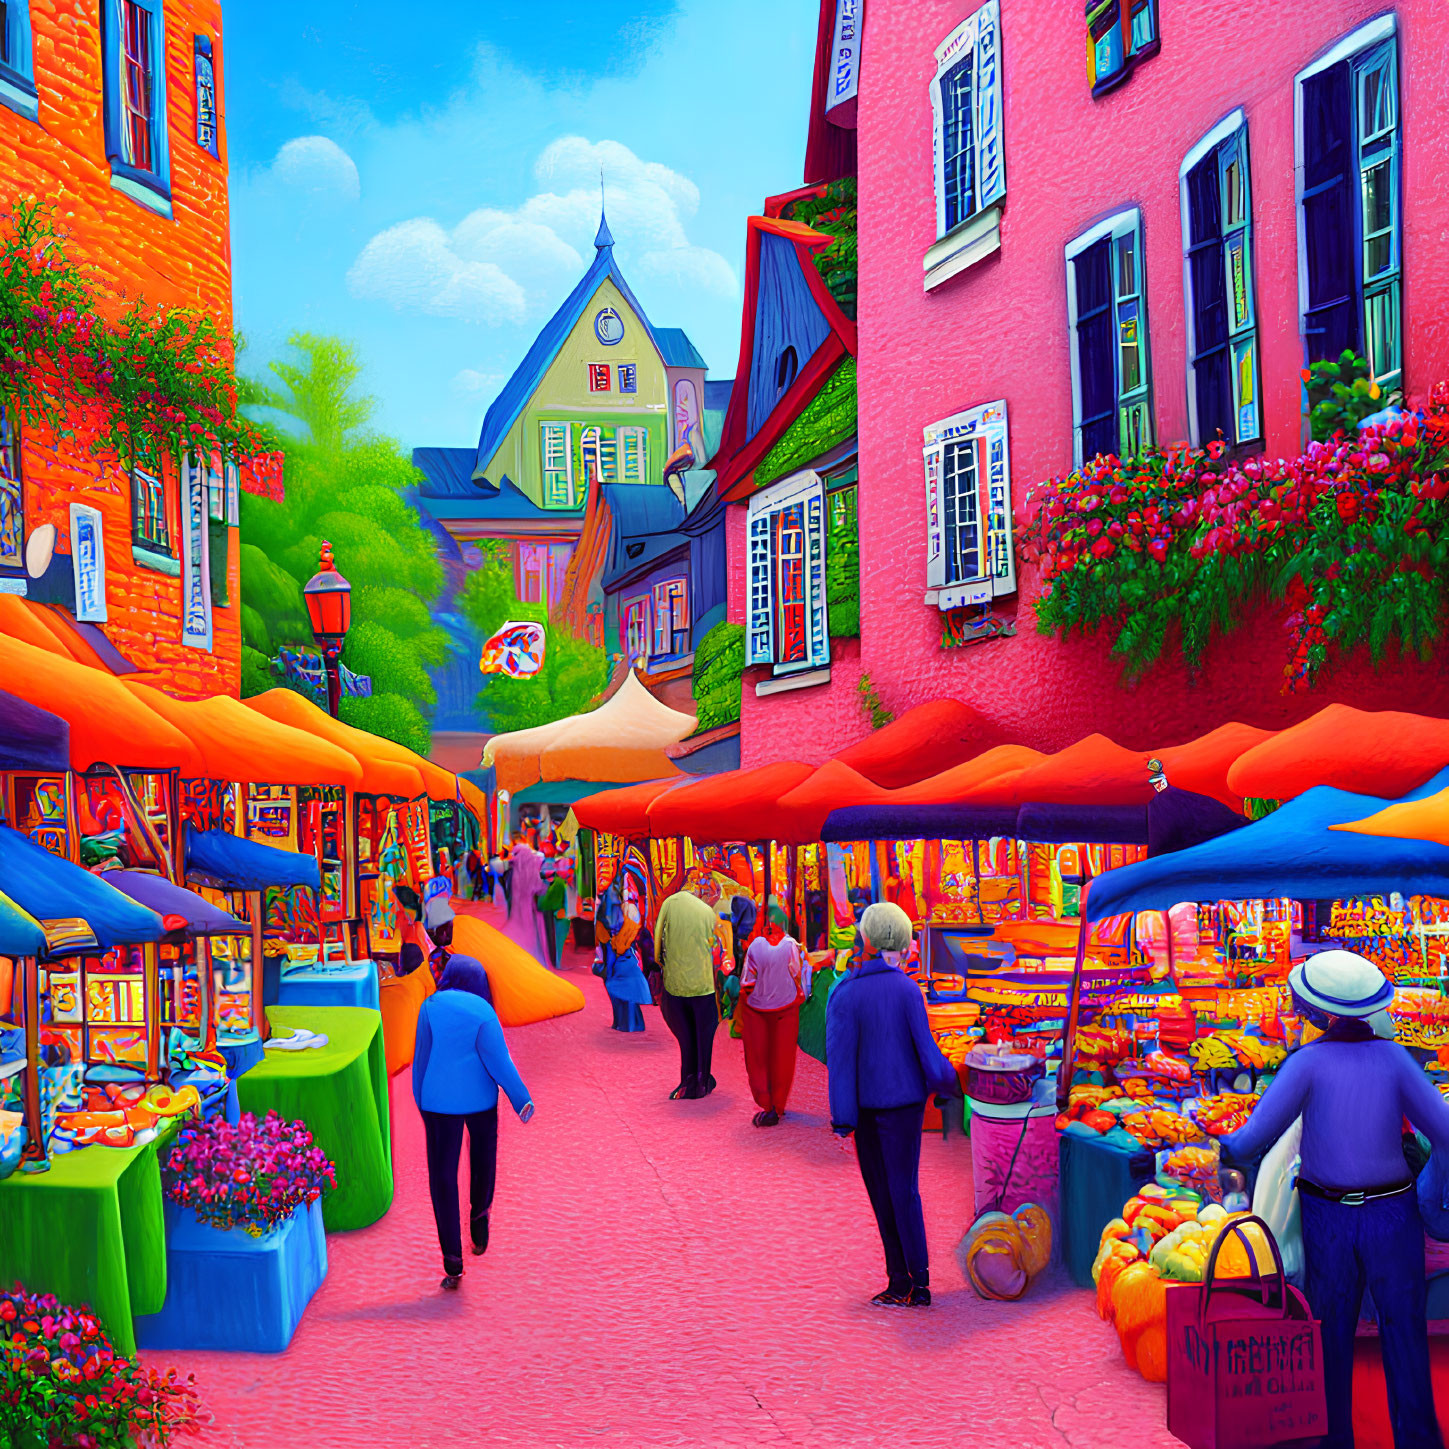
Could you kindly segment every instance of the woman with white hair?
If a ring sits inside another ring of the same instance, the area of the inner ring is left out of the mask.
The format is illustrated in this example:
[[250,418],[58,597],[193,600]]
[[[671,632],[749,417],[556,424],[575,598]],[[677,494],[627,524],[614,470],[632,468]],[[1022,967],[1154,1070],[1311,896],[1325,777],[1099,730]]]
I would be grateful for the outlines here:
[[855,1135],[858,1162],[884,1247],[888,1284],[871,1302],[881,1305],[927,1306],[931,1303],[926,1235],[919,1189],[919,1163],[925,1103],[930,1095],[960,1095],[958,1076],[932,1037],[920,988],[898,967],[913,938],[910,919],[897,904],[878,903],[868,906],[859,922],[865,959],[857,971],[840,983],[829,998],[826,1017],[826,1054],[832,1127],[838,1136]]
[[1297,1012],[1325,1032],[1314,1041],[1289,1055],[1243,1128],[1220,1139],[1224,1156],[1245,1164],[1263,1154],[1300,1115],[1303,1121],[1299,1178],[1306,1297],[1321,1325],[1328,1426],[1322,1449],[1350,1449],[1354,1441],[1352,1407],[1354,1344],[1365,1287],[1371,1292],[1379,1324],[1395,1449],[1443,1449],[1434,1408],[1427,1335],[1424,1237],[1414,1175],[1405,1158],[1403,1125],[1406,1120],[1430,1139],[1435,1159],[1449,1154],[1449,1107],[1405,1047],[1376,1035],[1374,1024],[1390,1006],[1395,988],[1369,959],[1346,950],[1329,950],[1299,963],[1288,977]]

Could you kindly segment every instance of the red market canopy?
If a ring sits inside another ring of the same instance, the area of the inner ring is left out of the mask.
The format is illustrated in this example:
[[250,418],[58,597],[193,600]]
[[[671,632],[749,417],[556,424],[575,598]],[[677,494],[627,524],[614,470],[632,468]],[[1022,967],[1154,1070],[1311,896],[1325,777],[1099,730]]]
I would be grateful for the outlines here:
[[1169,784],[1173,787],[1213,798],[1237,811],[1242,812],[1242,796],[1229,787],[1228,775],[1235,762],[1248,752],[1274,737],[1274,732],[1236,722],[1229,722],[1190,742],[1163,750],[1156,756],[1162,761]]
[[837,758],[826,762],[800,784],[783,795],[778,802],[783,823],[773,838],[781,842],[800,844],[819,841],[826,817],[835,809],[890,801],[893,793],[880,787]]
[[1242,755],[1228,772],[1228,785],[1243,796],[1282,801],[1295,798],[1316,785],[1326,785],[1349,792],[1392,799],[1416,789],[1449,763],[1449,721],[1403,712],[1362,710],[1335,702],[1296,726],[1284,730]]
[[726,772],[664,793],[648,807],[649,832],[652,837],[687,837],[704,842],[756,841],[789,837],[792,816],[780,809],[780,799],[814,773],[810,766],[785,760],[752,769]]
[[1149,751],[1128,751],[1102,734],[1094,734],[1026,769],[1013,781],[1018,803],[1105,805],[1145,805],[1152,796],[1150,760],[1161,757]]
[[835,759],[884,789],[907,787],[949,768],[971,760],[984,749],[1004,742],[1004,730],[972,707],[954,699],[938,699],[916,707],[836,755]]
[[1008,807],[1020,803],[1014,784],[1022,773],[1049,757],[1036,750],[1023,745],[998,745],[965,762],[904,788],[890,792],[889,801],[903,805],[972,804]]
[[650,834],[649,809],[653,802],[668,791],[683,787],[679,777],[673,779],[655,780],[589,795],[575,802],[572,808],[575,818],[580,826],[624,837],[646,837]]

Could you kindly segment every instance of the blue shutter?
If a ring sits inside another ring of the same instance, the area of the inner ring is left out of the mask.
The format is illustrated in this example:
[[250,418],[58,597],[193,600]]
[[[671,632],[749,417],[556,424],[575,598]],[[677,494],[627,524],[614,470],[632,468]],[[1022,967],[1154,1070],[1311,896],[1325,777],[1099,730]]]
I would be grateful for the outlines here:
[[1223,253],[1219,151],[1215,146],[1187,176],[1189,228],[1188,266],[1190,275],[1194,354],[1192,361],[1199,443],[1204,444],[1220,436],[1231,444],[1235,439],[1226,281]]
[[150,14],[150,58],[152,86],[152,165],[149,170],[130,164],[124,139],[124,53],[122,0],[101,0],[103,75],[102,79],[104,136],[113,179],[130,184],[123,190],[138,187],[170,201],[169,143],[166,88],[164,0],[136,0],[137,7]]
[[1304,330],[1309,362],[1337,358],[1344,349],[1359,350],[1361,329],[1357,279],[1357,228],[1354,190],[1353,91],[1350,63],[1345,61],[1309,78],[1303,85],[1303,216],[1307,289]]
[[4,13],[4,50],[0,57],[0,102],[32,121],[38,118],[38,93],[34,82],[32,33],[29,0],[8,0]]
[[769,664],[774,660],[771,551],[771,512],[762,508],[749,516],[746,641],[748,664]]
[[830,664],[830,647],[827,612],[826,535],[823,486],[819,485],[807,500],[806,517],[807,552],[805,562],[805,574],[809,623],[809,658],[812,666],[821,667]]

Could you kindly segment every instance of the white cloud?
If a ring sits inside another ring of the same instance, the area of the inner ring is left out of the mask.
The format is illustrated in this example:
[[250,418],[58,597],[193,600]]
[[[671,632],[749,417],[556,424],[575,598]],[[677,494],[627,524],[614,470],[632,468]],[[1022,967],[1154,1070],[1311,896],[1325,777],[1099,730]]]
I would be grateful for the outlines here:
[[356,202],[360,195],[360,182],[357,166],[349,154],[329,138],[315,135],[291,139],[280,148],[271,166],[272,176],[284,186],[316,195]]
[[540,155],[534,169],[537,180],[559,189],[540,190],[512,212],[486,207],[471,212],[449,233],[430,218],[417,218],[389,228],[369,240],[348,274],[352,294],[386,302],[394,307],[492,325],[545,315],[556,306],[584,269],[598,225],[602,169],[609,223],[621,264],[637,263],[640,274],[726,297],[736,294],[738,280],[721,254],[690,243],[683,223],[699,209],[699,189],[686,177],[661,164],[643,161],[621,143],[570,136],[553,141]]
[[467,396],[472,396],[491,391],[504,381],[504,374],[485,372],[467,367],[459,371],[452,380],[453,392]]

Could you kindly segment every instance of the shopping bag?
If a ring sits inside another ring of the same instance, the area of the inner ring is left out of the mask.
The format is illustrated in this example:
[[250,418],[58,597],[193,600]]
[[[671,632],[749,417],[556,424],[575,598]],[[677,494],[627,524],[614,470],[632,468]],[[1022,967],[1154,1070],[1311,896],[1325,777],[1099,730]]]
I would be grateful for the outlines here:
[[[1173,1284],[1166,1298],[1168,1429],[1192,1449],[1266,1449],[1324,1435],[1327,1426],[1320,1329],[1301,1293],[1288,1285],[1278,1244],[1260,1217],[1237,1218],[1215,1242],[1200,1284]],[[1254,1272],[1250,1279],[1218,1279],[1217,1259],[1230,1233],[1240,1237]],[[1276,1274],[1266,1279],[1259,1273],[1253,1246],[1244,1228],[1257,1225],[1272,1251]]]
[[1254,1213],[1266,1222],[1280,1248],[1285,1271],[1289,1278],[1300,1281],[1304,1266],[1299,1199],[1296,1186],[1302,1131],[1302,1118],[1298,1117],[1264,1156],[1259,1168],[1252,1203]]

